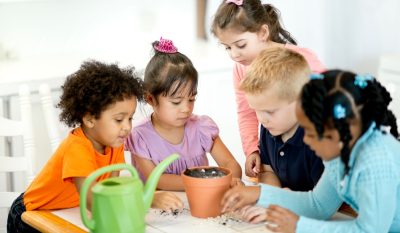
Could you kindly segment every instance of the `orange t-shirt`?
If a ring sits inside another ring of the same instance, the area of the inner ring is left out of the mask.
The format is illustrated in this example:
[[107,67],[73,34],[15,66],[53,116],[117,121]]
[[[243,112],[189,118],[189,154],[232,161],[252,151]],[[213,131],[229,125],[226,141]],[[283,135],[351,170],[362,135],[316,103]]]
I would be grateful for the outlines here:
[[[120,163],[124,163],[124,150],[123,145],[117,148],[106,147],[104,155],[97,152],[90,141],[84,134],[81,128],[76,128],[70,132],[68,136],[60,145],[57,150],[50,159],[39,174],[35,178],[26,191],[24,195],[24,202],[26,210],[45,209],[59,209],[75,207],[79,205],[79,194],[73,181],[72,178],[77,177],[86,177],[91,173],[99,168],[112,164]],[[99,181],[108,178],[112,174],[108,173],[101,176],[96,180]]]

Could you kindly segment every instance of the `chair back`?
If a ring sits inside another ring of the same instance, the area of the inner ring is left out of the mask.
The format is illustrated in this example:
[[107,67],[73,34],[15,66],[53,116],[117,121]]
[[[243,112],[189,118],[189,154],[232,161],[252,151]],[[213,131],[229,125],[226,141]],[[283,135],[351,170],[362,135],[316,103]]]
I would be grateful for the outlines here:
[[55,108],[52,97],[51,90],[48,84],[41,84],[39,88],[39,94],[45,121],[46,123],[46,128],[49,138],[52,152],[55,152],[59,145],[61,141],[60,133],[59,128],[59,121],[57,120]]
[[[19,92],[20,120],[16,120],[5,118],[0,115],[0,138],[2,141],[2,149],[0,152],[0,174],[6,174],[6,180],[11,181],[12,180],[10,175],[14,172],[18,172],[23,171],[25,175],[25,187],[33,180],[35,172],[34,168],[35,162],[35,147],[33,135],[33,127],[32,116],[31,101],[29,87],[26,85],[21,85]],[[6,184],[6,191],[0,191],[0,208],[6,208],[10,207],[13,201],[24,190],[13,190],[12,181],[10,184]],[[11,154],[12,150],[10,149],[11,137],[22,136],[23,146],[23,155]]]

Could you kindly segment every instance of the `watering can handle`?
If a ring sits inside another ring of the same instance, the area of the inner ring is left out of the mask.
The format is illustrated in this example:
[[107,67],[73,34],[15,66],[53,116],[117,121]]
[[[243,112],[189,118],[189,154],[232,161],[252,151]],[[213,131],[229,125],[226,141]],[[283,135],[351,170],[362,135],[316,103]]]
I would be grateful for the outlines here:
[[90,186],[97,178],[105,173],[126,169],[131,173],[132,177],[137,178],[139,178],[137,171],[131,165],[122,163],[120,164],[115,164],[103,167],[91,173],[85,180],[82,186],[80,194],[80,201],[81,203],[80,208],[80,212],[82,220],[85,226],[89,228],[90,230],[94,230],[95,226],[95,223],[93,219],[89,219],[87,215],[87,193]]

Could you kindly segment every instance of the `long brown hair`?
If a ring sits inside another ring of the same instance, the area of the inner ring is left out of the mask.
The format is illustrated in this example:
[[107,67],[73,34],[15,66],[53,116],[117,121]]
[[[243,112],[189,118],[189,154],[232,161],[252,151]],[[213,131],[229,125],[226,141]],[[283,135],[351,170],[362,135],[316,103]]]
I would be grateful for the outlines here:
[[290,43],[296,45],[296,41],[288,31],[283,28],[280,21],[280,11],[271,4],[262,4],[260,0],[243,0],[243,4],[239,6],[233,3],[228,3],[224,0],[220,5],[213,19],[211,30],[212,33],[217,36],[219,31],[228,29],[232,29],[243,32],[258,32],[264,24],[268,25],[270,40],[282,44]]

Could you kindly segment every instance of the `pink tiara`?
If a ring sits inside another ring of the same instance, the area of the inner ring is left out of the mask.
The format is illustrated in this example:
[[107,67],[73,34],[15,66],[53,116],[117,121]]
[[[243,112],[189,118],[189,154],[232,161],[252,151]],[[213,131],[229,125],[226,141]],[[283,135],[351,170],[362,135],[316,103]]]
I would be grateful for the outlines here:
[[173,40],[163,39],[161,36],[160,40],[157,45],[154,46],[154,49],[160,52],[168,53],[170,54],[178,52],[177,48],[174,45],[172,41]]
[[238,6],[241,6],[243,4],[243,0],[226,0],[226,3],[233,3]]

